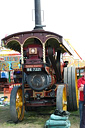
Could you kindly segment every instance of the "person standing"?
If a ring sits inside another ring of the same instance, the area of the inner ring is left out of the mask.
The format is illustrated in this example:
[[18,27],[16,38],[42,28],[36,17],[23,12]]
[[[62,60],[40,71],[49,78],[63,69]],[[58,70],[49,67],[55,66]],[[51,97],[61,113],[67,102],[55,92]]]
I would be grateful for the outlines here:
[[79,106],[80,120],[80,128],[81,126],[82,114],[84,101],[84,92],[85,78],[85,69],[84,69],[82,74],[83,76],[82,77],[78,79],[78,83],[79,95]]

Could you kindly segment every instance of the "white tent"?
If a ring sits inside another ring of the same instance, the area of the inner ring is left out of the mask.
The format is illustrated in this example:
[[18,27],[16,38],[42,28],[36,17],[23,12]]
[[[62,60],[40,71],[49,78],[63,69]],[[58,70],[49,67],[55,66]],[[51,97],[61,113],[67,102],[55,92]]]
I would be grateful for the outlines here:
[[7,56],[12,56],[19,55],[21,54],[17,51],[12,50],[4,47],[0,46],[0,57]]

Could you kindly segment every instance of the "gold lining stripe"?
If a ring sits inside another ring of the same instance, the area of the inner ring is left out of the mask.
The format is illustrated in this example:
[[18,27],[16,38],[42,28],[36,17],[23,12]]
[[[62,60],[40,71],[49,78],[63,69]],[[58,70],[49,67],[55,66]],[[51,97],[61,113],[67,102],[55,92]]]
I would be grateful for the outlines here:
[[43,42],[39,39],[39,38],[35,36],[30,36],[32,37],[29,37],[24,40],[23,45],[25,44],[26,40],[33,38],[38,38],[36,39],[40,40],[41,44],[45,43]]
[[18,40],[14,39],[16,40],[12,39],[10,39],[6,42],[5,46],[6,45],[10,42],[13,41],[15,41],[21,45],[21,44]]
[[62,44],[60,44],[60,48],[61,46],[65,51],[69,53],[65,48],[66,47],[62,46]]
[[46,35],[46,37],[52,36],[56,36],[54,35]]
[[15,38],[19,39],[19,37],[14,37],[13,35],[13,38]]
[[50,37],[43,43],[47,44],[45,43],[50,39],[54,39],[58,41],[60,45],[61,41],[60,43],[59,39],[51,37]]

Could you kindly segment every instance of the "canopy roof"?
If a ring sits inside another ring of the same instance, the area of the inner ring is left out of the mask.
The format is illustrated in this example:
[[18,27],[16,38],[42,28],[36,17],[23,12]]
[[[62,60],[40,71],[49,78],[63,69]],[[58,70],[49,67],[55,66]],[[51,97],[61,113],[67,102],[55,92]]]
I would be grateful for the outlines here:
[[35,39],[37,39],[42,45],[45,44],[45,46],[50,46],[56,49],[54,50],[56,51],[61,50],[62,53],[67,52],[71,55],[72,55],[68,49],[63,45],[62,39],[63,37],[55,33],[47,31],[41,30],[33,30],[31,31],[21,32],[10,35],[2,39],[2,46],[4,46],[8,48],[11,48],[12,49],[20,52],[21,50],[21,46],[22,44],[24,48],[25,47],[29,44],[33,44]]

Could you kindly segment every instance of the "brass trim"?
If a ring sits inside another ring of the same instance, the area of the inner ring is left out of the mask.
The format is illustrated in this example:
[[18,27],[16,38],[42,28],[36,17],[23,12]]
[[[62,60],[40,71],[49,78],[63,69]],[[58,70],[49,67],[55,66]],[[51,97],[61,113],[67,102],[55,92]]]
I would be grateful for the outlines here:
[[40,40],[41,44],[43,44],[43,43],[39,38],[35,36],[33,36],[26,38],[23,42],[23,46],[25,44],[26,40],[30,39],[31,38],[36,38]]
[[54,37],[55,38],[51,37],[48,37],[50,38],[46,39],[45,43],[46,45],[46,42],[50,39],[54,39],[58,41],[60,45],[61,42],[59,41],[60,40]]
[[14,37],[13,35],[13,38],[15,38],[19,39],[19,37]]
[[43,62],[46,63],[45,54],[45,43],[43,43]]
[[46,37],[52,36],[56,36],[54,35],[46,35]]
[[24,60],[23,51],[23,44],[21,44],[21,58],[22,64],[24,64]]
[[10,39],[6,42],[5,46],[6,45],[10,42],[13,41],[17,41],[21,46],[21,44],[18,40],[14,39],[16,40],[12,39]]

